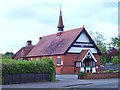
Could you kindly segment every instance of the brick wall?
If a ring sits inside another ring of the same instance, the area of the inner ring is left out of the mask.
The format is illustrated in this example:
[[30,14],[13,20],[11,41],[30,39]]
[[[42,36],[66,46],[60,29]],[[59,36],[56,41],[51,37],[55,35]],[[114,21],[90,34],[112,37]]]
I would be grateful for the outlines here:
[[100,66],[100,55],[98,54],[93,54],[97,61],[96,64],[98,67],[96,70],[98,71],[96,72],[100,72],[101,71]]
[[99,79],[112,78],[120,78],[120,76],[118,72],[114,73],[116,72],[112,73],[87,73],[85,77],[83,78],[88,79]]
[[77,61],[77,59],[79,55],[80,54],[66,54],[64,57],[64,62],[63,73],[65,73],[74,74],[75,72],[75,61]]
[[[59,74],[73,74],[80,71],[80,68],[75,68],[75,61],[79,61],[81,60],[77,60],[79,55],[81,54],[64,54],[66,55],[62,55],[50,56],[46,56],[44,57],[51,58],[54,60],[54,64],[56,69],[56,73]],[[97,60],[97,63],[96,63],[98,67],[97,72],[100,72],[100,56],[98,54],[94,54],[94,56]],[[63,63],[63,65],[61,65],[57,66],[56,64],[56,60],[57,56],[60,56],[61,60]],[[33,60],[37,60],[35,59],[38,58],[40,60],[42,57],[33,57]],[[30,58],[29,59],[30,61]]]

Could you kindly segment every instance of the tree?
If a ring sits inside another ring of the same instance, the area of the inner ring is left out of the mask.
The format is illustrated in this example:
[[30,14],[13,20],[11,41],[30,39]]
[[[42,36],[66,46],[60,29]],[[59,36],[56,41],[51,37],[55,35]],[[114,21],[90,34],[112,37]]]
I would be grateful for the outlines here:
[[9,58],[13,58],[11,57],[15,54],[11,52],[6,52],[4,55],[4,57]]
[[115,37],[111,39],[113,40],[112,41],[111,44],[118,49],[118,54],[112,58],[112,62],[113,64],[117,64],[120,63],[120,37]]
[[112,40],[111,44],[118,49],[119,53],[120,51],[120,37],[115,37],[113,38],[112,39]]
[[94,32],[90,32],[90,35],[91,33],[93,37],[92,37],[95,43],[100,50],[102,54],[100,57],[100,62],[103,66],[106,62],[106,59],[104,55],[104,53],[106,50],[106,43],[103,42],[106,40],[103,36],[104,35],[102,35],[98,32],[92,33]]
[[115,66],[115,64],[119,64],[120,62],[120,56],[115,56],[112,58],[112,62]]

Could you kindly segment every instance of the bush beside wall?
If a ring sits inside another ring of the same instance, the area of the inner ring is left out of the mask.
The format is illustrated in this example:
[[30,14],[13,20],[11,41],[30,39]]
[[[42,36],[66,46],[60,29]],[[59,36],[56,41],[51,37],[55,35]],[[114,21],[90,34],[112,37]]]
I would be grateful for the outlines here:
[[[7,59],[3,59],[2,62],[2,76],[4,77],[6,75],[19,75],[17,76],[24,74],[46,74],[47,72],[48,76],[47,81],[51,81],[55,80],[55,69],[54,64],[52,59],[48,58],[44,58],[40,60],[34,60],[30,61],[24,60],[19,60]],[[35,75],[34,76],[36,79]],[[34,81],[36,81],[35,79]],[[3,81],[4,83],[4,80]]]

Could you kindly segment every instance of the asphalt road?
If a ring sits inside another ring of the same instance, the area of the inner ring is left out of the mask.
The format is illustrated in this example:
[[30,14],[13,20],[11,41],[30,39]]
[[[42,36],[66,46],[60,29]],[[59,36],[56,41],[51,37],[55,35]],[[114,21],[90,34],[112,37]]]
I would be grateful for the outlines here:
[[58,81],[52,82],[40,82],[28,83],[18,84],[6,85],[2,85],[2,88],[119,88],[118,85],[118,81],[120,81],[116,78],[112,79],[114,78],[108,79],[99,79],[89,80],[91,79],[87,80],[83,80],[79,79],[78,81],[77,76],[78,75],[56,75],[56,77]]

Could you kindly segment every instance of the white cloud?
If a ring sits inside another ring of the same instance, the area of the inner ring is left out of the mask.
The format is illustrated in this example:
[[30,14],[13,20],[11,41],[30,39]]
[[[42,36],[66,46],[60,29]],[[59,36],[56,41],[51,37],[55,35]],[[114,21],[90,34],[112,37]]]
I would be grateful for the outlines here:
[[[106,7],[104,3],[106,1],[104,0],[56,0],[48,0],[50,1],[44,0],[1,0],[0,3],[0,12],[1,10],[0,19],[0,43],[1,41],[0,49],[0,53],[4,53],[8,51],[11,51],[15,53],[15,52],[23,46],[24,46],[27,40],[31,39],[33,42],[33,44],[36,44],[38,42],[39,36],[45,35],[49,34],[54,33],[57,31],[57,27],[59,11],[59,5],[61,2],[62,6],[63,19],[65,26],[65,30],[67,30],[73,28],[82,27],[80,26],[85,25],[87,31],[97,31],[104,35],[104,36],[108,36],[109,38],[115,36],[117,33],[117,23],[116,23],[118,18],[117,17],[117,7],[109,6],[113,4],[109,4]],[[111,0],[108,2],[112,2],[113,0]],[[115,1],[117,4],[117,0],[116,1],[114,0],[114,3]]]
[[101,21],[95,21],[93,25],[95,25],[93,27],[94,31],[98,31],[100,33],[106,38],[107,42],[110,42],[112,36],[113,37],[114,37],[118,35],[118,25],[112,24],[111,22]]

